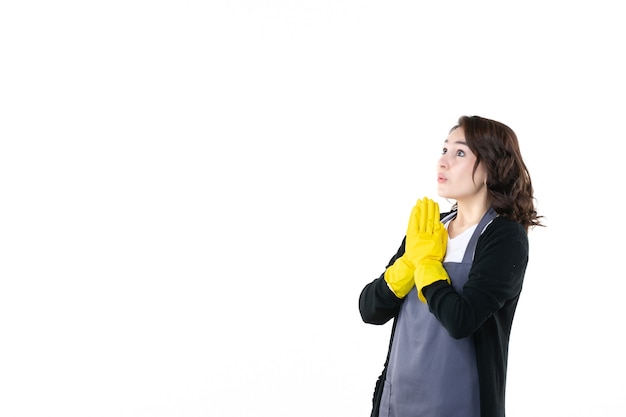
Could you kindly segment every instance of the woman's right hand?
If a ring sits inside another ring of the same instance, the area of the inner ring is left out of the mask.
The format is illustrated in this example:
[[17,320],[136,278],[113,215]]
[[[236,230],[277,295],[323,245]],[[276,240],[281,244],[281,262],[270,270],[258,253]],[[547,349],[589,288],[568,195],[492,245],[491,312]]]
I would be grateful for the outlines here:
[[385,271],[384,278],[392,292],[399,298],[403,298],[408,294],[415,284],[414,277],[415,265],[411,259],[417,259],[418,247],[418,232],[420,221],[420,199],[413,208],[410,215],[405,241],[405,253],[400,257]]

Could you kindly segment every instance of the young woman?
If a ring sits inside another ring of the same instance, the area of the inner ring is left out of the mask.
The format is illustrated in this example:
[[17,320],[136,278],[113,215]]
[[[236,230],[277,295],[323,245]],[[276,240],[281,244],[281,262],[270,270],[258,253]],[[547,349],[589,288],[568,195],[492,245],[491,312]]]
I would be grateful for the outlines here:
[[444,141],[443,153],[437,164],[438,195],[456,201],[450,212],[440,214],[438,204],[427,198],[420,199],[412,210],[406,235],[381,276],[365,286],[360,295],[359,306],[363,322],[380,325],[393,319],[390,347],[383,371],[376,384],[371,416],[393,417],[505,417],[505,390],[509,336],[528,261],[528,229],[542,224],[535,208],[531,179],[520,152],[516,134],[504,124],[477,116],[462,116]]

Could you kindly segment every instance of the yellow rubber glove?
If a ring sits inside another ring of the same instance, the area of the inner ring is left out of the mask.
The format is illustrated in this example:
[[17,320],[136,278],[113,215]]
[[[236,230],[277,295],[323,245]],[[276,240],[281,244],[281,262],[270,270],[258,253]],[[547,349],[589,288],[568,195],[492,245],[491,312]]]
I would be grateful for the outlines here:
[[415,266],[414,279],[418,294],[418,298],[424,303],[427,302],[422,292],[423,288],[439,280],[445,280],[450,284],[450,279],[442,264],[446,252],[448,235],[447,230],[440,220],[440,212],[438,204],[432,200],[425,197],[418,201],[420,216],[420,220],[416,230],[417,238],[415,254],[410,260]]
[[403,298],[408,294],[415,284],[414,274],[415,272],[415,266],[411,260],[415,255],[417,237],[417,233],[420,220],[420,210],[419,203],[414,206],[411,212],[405,242],[405,253],[393,263],[384,273],[384,278],[388,286],[398,298]]

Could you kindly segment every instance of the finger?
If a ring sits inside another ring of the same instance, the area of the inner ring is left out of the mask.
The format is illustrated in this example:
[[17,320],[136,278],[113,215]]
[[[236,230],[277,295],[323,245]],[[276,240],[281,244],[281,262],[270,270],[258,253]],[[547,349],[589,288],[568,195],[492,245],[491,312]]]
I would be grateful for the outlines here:
[[428,207],[428,214],[427,219],[426,230],[425,228],[426,233],[431,234],[433,233],[433,229],[435,222],[435,212],[434,201],[429,199],[428,199],[427,203]]
[[416,229],[419,225],[420,214],[419,199],[418,202],[412,209],[410,217],[409,222],[407,233],[408,234],[417,232],[416,231]]
[[439,222],[438,226],[438,233],[441,238],[441,243],[442,253],[445,254],[447,250],[448,234],[448,233],[443,223]]
[[420,200],[420,213],[419,226],[419,230],[420,232],[424,232],[426,231],[428,212],[428,206],[427,199],[425,198]]

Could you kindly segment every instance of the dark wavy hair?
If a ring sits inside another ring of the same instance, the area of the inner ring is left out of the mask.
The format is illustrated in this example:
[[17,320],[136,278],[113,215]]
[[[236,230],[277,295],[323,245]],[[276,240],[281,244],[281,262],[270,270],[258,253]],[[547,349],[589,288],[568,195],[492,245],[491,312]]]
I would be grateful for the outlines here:
[[461,116],[457,124],[451,130],[461,127],[464,132],[466,143],[477,159],[473,169],[474,174],[480,162],[484,165],[487,175],[487,188],[489,203],[499,215],[520,223],[527,231],[531,227],[543,225],[535,207],[535,200],[530,175],[521,155],[517,136],[511,128],[502,123],[477,116]]

